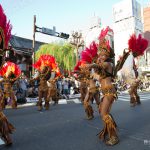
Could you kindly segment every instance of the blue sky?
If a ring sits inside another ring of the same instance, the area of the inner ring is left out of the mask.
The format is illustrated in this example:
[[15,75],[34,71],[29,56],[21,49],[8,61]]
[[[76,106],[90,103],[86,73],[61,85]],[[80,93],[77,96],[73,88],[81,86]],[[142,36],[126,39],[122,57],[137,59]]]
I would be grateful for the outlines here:
[[[117,3],[121,1],[119,0],[0,0],[0,4],[1,4],[7,17],[10,21],[13,27],[12,34],[23,37],[27,38],[32,39],[33,35],[33,16],[36,15],[37,21],[36,20],[36,25],[40,27],[46,27],[52,29],[54,25],[55,27],[56,25],[56,31],[58,32],[62,32],[69,33],[74,30],[78,30],[87,27],[90,21],[90,18],[94,16],[95,13],[95,15],[100,17],[101,19],[102,24],[109,25],[111,26],[113,22],[112,17],[112,6]],[[38,40],[48,42],[54,38],[49,36],[38,33],[36,33],[36,40]],[[142,6],[149,2],[149,0],[137,0]]]

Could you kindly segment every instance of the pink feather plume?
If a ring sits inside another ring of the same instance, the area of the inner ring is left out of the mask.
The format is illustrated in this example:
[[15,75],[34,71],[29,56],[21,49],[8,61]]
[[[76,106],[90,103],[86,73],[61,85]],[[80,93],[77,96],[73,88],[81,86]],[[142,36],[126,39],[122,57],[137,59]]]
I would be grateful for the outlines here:
[[144,52],[148,46],[148,40],[144,38],[143,39],[141,34],[138,35],[138,39],[135,34],[133,34],[129,37],[131,38],[128,40],[128,47],[129,49],[132,53],[134,57],[136,57],[140,56],[144,54]]

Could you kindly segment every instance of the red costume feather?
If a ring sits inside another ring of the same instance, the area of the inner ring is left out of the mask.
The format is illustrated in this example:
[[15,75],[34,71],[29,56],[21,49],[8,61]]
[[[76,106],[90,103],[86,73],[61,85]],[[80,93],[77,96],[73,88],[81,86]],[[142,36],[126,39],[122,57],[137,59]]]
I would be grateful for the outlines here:
[[8,43],[10,39],[11,35],[12,25],[11,27],[10,21],[8,21],[6,16],[1,5],[0,6],[0,30],[2,33],[2,38],[5,38],[3,39],[4,45],[5,50],[8,46]]
[[84,48],[86,49],[82,51],[81,54],[81,60],[85,61],[89,63],[91,63],[94,59],[95,58],[97,57],[97,53],[98,49],[96,44],[97,43],[93,42],[91,43],[89,48]]
[[148,40],[144,38],[143,39],[141,34],[138,35],[138,37],[137,39],[135,34],[133,34],[129,37],[131,38],[128,40],[128,47],[130,51],[131,53],[132,51],[133,56],[136,57],[140,56],[144,54],[144,52],[148,46]]
[[87,48],[81,52],[81,60],[85,61],[89,63],[93,62],[92,61],[92,56],[89,49]]
[[100,52],[102,49],[106,49],[109,54],[111,50],[110,46],[109,41],[109,40],[106,39],[106,37],[108,34],[108,32],[113,32],[113,30],[108,26],[107,25],[106,29],[102,29],[98,39],[99,39],[99,48]]
[[8,71],[10,71],[17,77],[19,77],[21,75],[21,71],[19,66],[14,63],[7,61],[2,67],[0,71],[0,75],[4,77],[5,75],[7,79],[6,73],[7,75]]
[[93,58],[97,57],[98,47],[98,45],[94,42],[93,41],[90,45],[90,47],[89,47],[92,57]]
[[98,39],[101,41],[105,39],[107,35],[110,30],[109,26],[107,26],[105,30],[103,29],[102,29]]
[[74,68],[74,71],[79,71],[80,70],[80,66],[84,66],[82,65],[87,64],[87,62],[82,60],[79,60]]
[[56,58],[51,55],[41,55],[37,62],[34,64],[33,63],[33,67],[40,71],[41,70],[41,66],[47,66],[51,68],[49,69],[55,69],[57,66],[55,59]]
[[51,70],[56,72],[56,76],[60,76],[61,74],[59,68],[57,64],[54,56],[50,55],[41,55],[37,62],[34,64],[33,63],[33,67],[40,71],[41,71],[41,67],[44,66],[48,66]]

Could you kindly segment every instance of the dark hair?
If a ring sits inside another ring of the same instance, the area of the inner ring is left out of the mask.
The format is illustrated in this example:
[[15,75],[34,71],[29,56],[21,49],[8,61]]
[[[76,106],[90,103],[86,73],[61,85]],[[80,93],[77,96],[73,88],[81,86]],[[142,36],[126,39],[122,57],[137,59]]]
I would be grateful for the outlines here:
[[104,61],[107,62],[109,62],[114,63],[114,59],[112,58],[108,58]]
[[110,57],[113,58],[115,57],[114,49],[110,47]]

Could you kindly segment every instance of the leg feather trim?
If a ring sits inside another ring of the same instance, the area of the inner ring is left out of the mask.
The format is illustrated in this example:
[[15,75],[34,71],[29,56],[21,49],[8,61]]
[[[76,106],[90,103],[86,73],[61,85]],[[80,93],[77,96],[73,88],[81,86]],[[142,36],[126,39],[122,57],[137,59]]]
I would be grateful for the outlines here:
[[38,110],[41,111],[43,107],[42,106],[42,102],[40,101],[38,101]]
[[12,100],[12,108],[15,109],[17,108],[17,101],[16,100]]
[[45,102],[45,109],[48,110],[49,108],[49,102]]
[[117,126],[112,116],[108,114],[103,117],[104,124],[104,128],[103,129],[99,134],[99,138],[103,140],[105,140],[105,139],[107,135],[109,139],[110,138],[113,136],[117,136],[116,131]]
[[130,100],[130,106],[133,107],[136,105],[136,102],[134,97],[131,97]]
[[89,104],[86,109],[85,110],[85,111],[87,115],[87,119],[89,119],[89,120],[94,118],[93,112],[94,113],[92,108]]
[[141,104],[140,97],[138,96],[137,95],[136,100],[137,104]]
[[13,134],[12,133],[15,129],[13,125],[10,123],[8,121],[6,117],[3,113],[4,112],[0,112],[0,133],[1,137],[5,142],[6,145],[11,145],[12,143],[11,139],[9,135],[9,134]]

